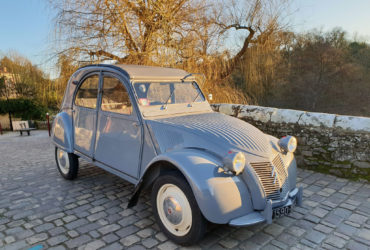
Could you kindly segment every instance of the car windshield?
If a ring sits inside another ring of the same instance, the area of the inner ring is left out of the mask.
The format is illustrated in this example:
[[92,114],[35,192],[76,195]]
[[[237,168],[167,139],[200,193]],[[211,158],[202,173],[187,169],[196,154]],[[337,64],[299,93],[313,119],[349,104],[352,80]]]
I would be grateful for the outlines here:
[[134,86],[136,94],[138,99],[139,105],[144,106],[165,105],[184,103],[201,102],[206,101],[198,85],[194,82],[167,82],[163,83],[157,82],[152,83],[148,82],[143,82],[141,83],[135,83]]

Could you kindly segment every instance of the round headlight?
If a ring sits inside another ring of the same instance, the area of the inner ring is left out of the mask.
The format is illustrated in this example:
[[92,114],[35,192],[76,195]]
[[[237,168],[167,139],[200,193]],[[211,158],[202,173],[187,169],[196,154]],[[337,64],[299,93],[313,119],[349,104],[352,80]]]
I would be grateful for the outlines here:
[[293,136],[285,136],[278,141],[278,145],[286,152],[292,152],[292,153],[296,150],[297,146],[297,139]]
[[229,170],[233,172],[237,175],[241,173],[244,169],[246,160],[244,154],[240,152],[229,152],[227,156],[225,157],[224,162],[225,167]]

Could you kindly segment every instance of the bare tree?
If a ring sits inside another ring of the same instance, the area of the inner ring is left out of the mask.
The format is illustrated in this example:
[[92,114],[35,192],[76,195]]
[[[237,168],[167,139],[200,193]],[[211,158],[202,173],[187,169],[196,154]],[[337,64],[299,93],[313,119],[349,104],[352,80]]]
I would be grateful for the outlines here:
[[43,71],[26,58],[22,56],[16,52],[9,52],[6,56],[0,59],[0,66],[7,68],[7,90],[9,98],[23,98],[36,100],[39,103],[46,106],[50,105],[53,101],[55,107],[57,106],[54,100],[55,98],[54,93],[54,85],[52,81],[45,75]]
[[223,35],[230,36],[230,30],[235,31],[231,34],[238,38],[238,32],[241,33],[240,39],[241,41],[241,45],[230,59],[226,63],[224,69],[221,73],[221,78],[224,78],[230,75],[243,57],[247,54],[249,48],[255,45],[260,44],[264,45],[268,41],[271,36],[280,31],[286,26],[286,22],[284,19],[288,14],[288,8],[290,1],[286,0],[272,0],[268,1],[258,0],[241,0],[239,1],[234,0],[230,1],[222,1],[222,10],[215,19],[215,23],[220,27],[220,34]]
[[[205,73],[208,80],[204,87],[206,91],[216,89],[221,93],[214,96],[218,101],[245,100],[242,95],[230,85],[228,79],[237,66],[241,64],[251,46],[256,43],[264,44],[273,33],[279,30],[282,16],[288,0],[191,0],[60,0],[50,2],[58,13],[55,19],[57,35],[60,46],[57,51],[61,54],[68,53],[76,60],[95,62],[111,60],[121,63],[126,63],[167,66],[182,68],[192,72],[196,71]],[[227,42],[237,37],[241,39],[241,43],[236,46]]]
[[137,1],[107,0],[103,1],[67,0],[56,2],[52,1],[58,12],[56,22],[59,37],[63,42],[68,41],[66,49],[75,51],[78,56],[88,56],[93,60],[115,60],[121,63],[158,64],[163,56],[162,55],[175,47],[184,35],[184,31],[194,23],[198,19],[197,15],[204,7],[200,0],[197,4],[193,0],[191,5],[189,0],[151,1]]
[[7,54],[7,57],[2,58],[0,63],[4,67],[6,67],[8,72],[11,76],[9,80],[13,89],[15,95],[21,97],[32,97],[36,95],[36,87],[39,76],[44,74],[40,70],[33,66],[31,62],[25,58],[14,52]]

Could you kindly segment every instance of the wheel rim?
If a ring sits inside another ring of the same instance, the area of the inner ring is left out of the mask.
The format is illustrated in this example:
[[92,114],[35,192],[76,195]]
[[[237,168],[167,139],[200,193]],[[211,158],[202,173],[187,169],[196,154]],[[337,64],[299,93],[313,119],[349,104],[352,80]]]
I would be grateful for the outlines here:
[[159,216],[163,224],[169,232],[177,236],[183,236],[187,234],[190,230],[192,225],[192,211],[189,202],[187,198],[180,188],[175,185],[171,184],[164,184],[159,190],[157,194],[157,208]]
[[58,148],[57,149],[57,159],[59,168],[63,174],[67,175],[69,171],[70,167],[68,155],[68,153]]

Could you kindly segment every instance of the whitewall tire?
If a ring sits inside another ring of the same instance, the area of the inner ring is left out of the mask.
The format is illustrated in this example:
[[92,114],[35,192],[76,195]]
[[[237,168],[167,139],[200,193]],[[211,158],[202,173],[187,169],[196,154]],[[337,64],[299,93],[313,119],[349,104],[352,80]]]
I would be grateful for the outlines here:
[[192,191],[189,185],[182,175],[176,172],[169,172],[158,177],[153,186],[151,198],[152,202],[153,210],[156,220],[161,229],[166,235],[171,240],[178,244],[185,245],[193,244],[200,240],[204,236],[206,229],[206,221],[201,212],[198,206]]
[[71,180],[76,178],[78,173],[78,166],[79,168],[78,160],[77,156],[71,153],[69,153],[57,147],[55,149],[55,156],[57,167],[61,175],[66,179]]

